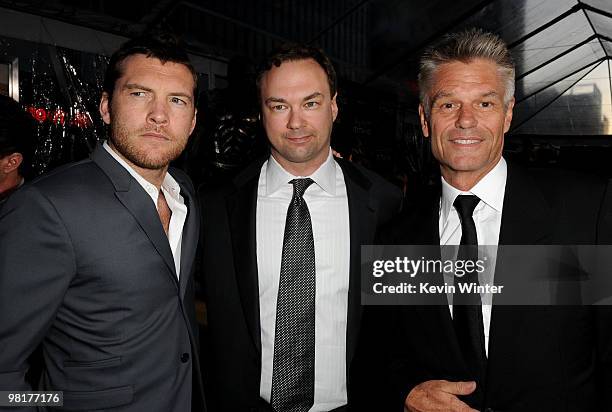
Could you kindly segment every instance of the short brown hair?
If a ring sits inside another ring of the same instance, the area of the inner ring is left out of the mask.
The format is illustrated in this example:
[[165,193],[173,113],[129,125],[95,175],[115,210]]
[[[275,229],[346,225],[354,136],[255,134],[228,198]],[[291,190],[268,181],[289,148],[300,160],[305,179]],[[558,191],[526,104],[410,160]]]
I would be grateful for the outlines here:
[[122,62],[127,58],[133,55],[140,54],[159,59],[162,63],[171,62],[181,64],[187,67],[192,74],[194,79],[194,101],[197,101],[197,92],[198,76],[180,39],[172,34],[165,32],[152,32],[125,42],[111,57],[105,75],[103,86],[103,91],[106,92],[111,101],[116,81],[122,76]]
[[336,72],[332,63],[328,56],[320,48],[310,45],[294,43],[286,43],[277,48],[266,57],[260,66],[256,78],[256,83],[258,94],[261,95],[261,82],[263,75],[267,72],[274,66],[278,67],[284,62],[312,59],[319,64],[326,74],[332,98],[336,95],[337,89],[337,81]]

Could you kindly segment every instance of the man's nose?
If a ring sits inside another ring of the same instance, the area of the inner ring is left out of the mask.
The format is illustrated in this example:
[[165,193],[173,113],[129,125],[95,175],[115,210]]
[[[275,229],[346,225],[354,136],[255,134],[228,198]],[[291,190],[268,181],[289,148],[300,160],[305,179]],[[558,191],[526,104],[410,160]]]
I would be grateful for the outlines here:
[[472,107],[467,106],[463,106],[459,109],[455,125],[458,128],[465,129],[474,128],[477,124],[477,120],[474,112]]
[[304,119],[300,110],[298,108],[297,110],[292,108],[289,113],[289,116],[287,122],[287,128],[290,129],[294,130],[299,129],[304,126]]
[[164,125],[168,123],[168,119],[167,106],[166,102],[159,99],[155,99],[151,102],[150,106],[147,121],[156,125]]

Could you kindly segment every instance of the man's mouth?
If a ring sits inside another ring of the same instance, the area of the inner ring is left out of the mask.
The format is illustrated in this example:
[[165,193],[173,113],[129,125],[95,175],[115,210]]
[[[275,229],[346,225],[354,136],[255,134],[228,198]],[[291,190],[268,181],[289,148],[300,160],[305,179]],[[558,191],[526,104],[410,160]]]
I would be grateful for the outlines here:
[[150,138],[158,139],[163,140],[169,140],[169,138],[165,135],[162,133],[160,133],[152,131],[150,131],[143,133],[142,136]]
[[455,139],[451,141],[454,142],[452,143],[463,145],[467,145],[479,143],[482,141],[479,139]]
[[289,140],[295,142],[302,142],[307,140],[311,138],[313,136],[310,134],[304,134],[306,135],[302,135],[294,136],[296,135],[284,136]]

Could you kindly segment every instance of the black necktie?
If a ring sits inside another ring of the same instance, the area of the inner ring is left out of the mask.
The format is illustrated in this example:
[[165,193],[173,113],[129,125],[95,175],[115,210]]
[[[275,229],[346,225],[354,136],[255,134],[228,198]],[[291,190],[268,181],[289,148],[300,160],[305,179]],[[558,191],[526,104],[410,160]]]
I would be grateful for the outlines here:
[[[481,406],[483,399],[483,389],[486,371],[486,358],[483,321],[480,295],[476,293],[462,294],[457,292],[453,298],[453,319],[456,335],[469,368],[473,374],[473,378],[477,383],[477,389],[472,395],[465,398],[473,406]],[[480,200],[476,195],[459,195],[453,204],[460,218],[462,233],[457,260],[470,260],[475,262],[478,258],[478,242],[476,228],[473,218],[473,212]],[[461,278],[454,276],[456,291],[459,291],[460,283],[469,284],[474,283],[478,285],[478,273],[475,271],[467,273]]]
[[312,179],[292,179],[293,195],[287,213],[284,237],[276,317],[271,400],[272,407],[277,412],[307,412],[314,402],[315,316],[315,253],[311,219],[307,205],[303,197],[305,190],[313,183]]

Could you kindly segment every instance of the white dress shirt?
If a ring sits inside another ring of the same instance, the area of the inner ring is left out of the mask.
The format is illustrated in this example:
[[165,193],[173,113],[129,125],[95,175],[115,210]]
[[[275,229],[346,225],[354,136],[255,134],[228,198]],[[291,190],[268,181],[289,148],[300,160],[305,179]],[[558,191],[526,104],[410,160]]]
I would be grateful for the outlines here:
[[[161,188],[167,203],[172,213],[169,225],[168,238],[174,261],[177,277],[180,277],[181,248],[183,229],[187,214],[187,208],[183,198],[180,193],[180,186],[170,174],[166,172]],[[159,191],[156,186],[149,182],[141,176],[120,157],[105,141],[103,146],[107,151],[120,165],[126,169],[150,196],[156,210]]]
[[[498,245],[502,216],[502,212],[507,174],[507,164],[502,157],[497,165],[486,175],[468,192],[461,191],[448,184],[442,177],[442,194],[440,203],[439,232],[441,245],[459,245],[462,233],[459,216],[453,204],[457,196],[464,194],[470,194],[478,196],[481,200],[474,210],[473,216],[476,228],[479,247],[483,245],[489,246]],[[479,254],[485,249],[488,251],[487,262],[485,266],[488,270],[479,275],[480,284],[488,283],[493,285],[493,280],[496,257],[496,251],[491,248],[479,248]],[[488,348],[491,314],[491,304],[482,304],[485,341],[485,349],[488,357]],[[453,285],[452,274],[444,280],[449,284]],[[490,301],[490,297],[482,296],[483,302]],[[452,316],[452,305],[449,306]]]
[[[316,182],[309,186],[304,195],[311,217],[314,241],[316,277],[315,312],[315,369],[314,402],[310,412],[330,410],[347,404],[346,373],[346,336],[348,301],[350,246],[348,199],[342,170],[333,159],[331,152],[323,165],[309,177]],[[260,396],[269,402],[271,398],[276,311],[285,223],[288,207],[293,194],[293,185],[288,182],[296,177],[284,170],[271,155],[269,159],[263,164],[259,178],[257,199],[256,236],[262,352]]]

